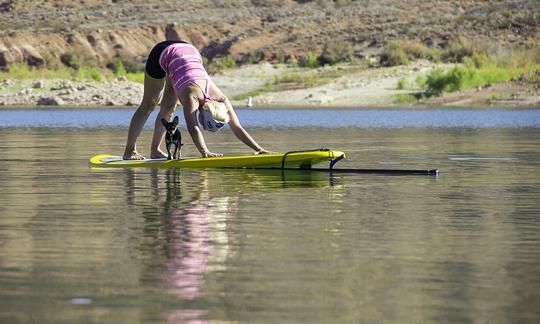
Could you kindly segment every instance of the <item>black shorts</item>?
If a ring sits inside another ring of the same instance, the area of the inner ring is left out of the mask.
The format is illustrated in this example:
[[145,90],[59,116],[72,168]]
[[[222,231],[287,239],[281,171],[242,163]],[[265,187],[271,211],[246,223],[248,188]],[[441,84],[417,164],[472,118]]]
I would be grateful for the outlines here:
[[145,69],[148,75],[155,79],[161,79],[165,77],[166,73],[161,67],[159,63],[159,59],[161,54],[169,45],[177,43],[186,43],[188,42],[177,40],[166,40],[168,41],[163,41],[155,45],[150,52],[146,62]]

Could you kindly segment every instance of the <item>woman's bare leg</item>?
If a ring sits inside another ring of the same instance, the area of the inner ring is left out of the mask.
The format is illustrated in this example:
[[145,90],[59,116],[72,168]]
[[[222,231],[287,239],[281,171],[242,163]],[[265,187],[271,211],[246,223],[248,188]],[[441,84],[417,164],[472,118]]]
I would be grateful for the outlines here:
[[167,154],[163,152],[160,148],[161,144],[162,144],[165,132],[166,131],[161,121],[162,118],[170,122],[172,115],[174,112],[178,101],[174,90],[169,78],[166,78],[164,93],[161,102],[160,107],[160,111],[156,118],[153,137],[151,147],[151,158],[166,158]]
[[161,100],[163,88],[165,84],[165,78],[161,79],[154,79],[145,72],[143,96],[142,102],[132,117],[128,133],[126,146],[123,158],[127,160],[132,160],[145,159],[137,152],[136,145],[136,141],[140,134],[146,121],[151,113]]

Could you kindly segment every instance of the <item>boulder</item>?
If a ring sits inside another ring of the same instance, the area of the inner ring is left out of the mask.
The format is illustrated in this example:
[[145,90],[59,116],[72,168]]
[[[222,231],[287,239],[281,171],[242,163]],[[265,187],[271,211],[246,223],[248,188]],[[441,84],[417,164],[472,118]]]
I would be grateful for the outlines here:
[[61,106],[64,104],[64,100],[58,97],[40,97],[37,102],[37,105],[52,106]]
[[39,80],[32,82],[32,88],[36,89],[40,89],[44,88],[44,81],[40,80]]

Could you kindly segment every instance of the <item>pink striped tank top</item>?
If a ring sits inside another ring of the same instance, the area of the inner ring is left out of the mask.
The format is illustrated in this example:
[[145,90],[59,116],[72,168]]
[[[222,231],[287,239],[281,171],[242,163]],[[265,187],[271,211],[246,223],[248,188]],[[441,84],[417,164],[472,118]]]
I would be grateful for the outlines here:
[[168,75],[175,90],[177,90],[187,83],[199,79],[209,80],[209,76],[203,65],[202,57],[197,49],[193,45],[185,43],[176,43],[168,46],[161,54],[159,60],[160,65]]

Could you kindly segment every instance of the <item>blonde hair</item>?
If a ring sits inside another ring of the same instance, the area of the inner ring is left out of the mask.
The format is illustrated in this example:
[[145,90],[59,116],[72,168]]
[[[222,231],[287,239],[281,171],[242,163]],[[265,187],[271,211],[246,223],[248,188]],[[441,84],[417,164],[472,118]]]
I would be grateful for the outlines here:
[[225,123],[228,123],[229,121],[228,109],[225,103],[216,101],[214,100],[209,100],[204,103],[203,108],[203,109],[208,111],[214,120]]

